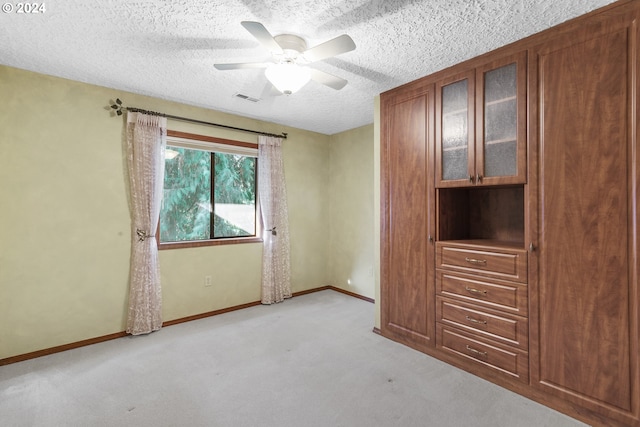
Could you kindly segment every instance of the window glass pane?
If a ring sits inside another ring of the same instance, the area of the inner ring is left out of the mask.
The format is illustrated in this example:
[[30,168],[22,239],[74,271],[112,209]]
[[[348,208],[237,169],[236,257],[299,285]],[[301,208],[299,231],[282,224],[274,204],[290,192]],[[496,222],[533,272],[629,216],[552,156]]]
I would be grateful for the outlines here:
[[255,158],[234,154],[214,153],[215,162],[214,229],[214,238],[224,237],[251,236],[256,234]]
[[162,242],[171,242],[210,239],[211,198],[211,152],[174,147],[167,147],[165,163],[164,194],[162,209],[160,215],[160,238]]

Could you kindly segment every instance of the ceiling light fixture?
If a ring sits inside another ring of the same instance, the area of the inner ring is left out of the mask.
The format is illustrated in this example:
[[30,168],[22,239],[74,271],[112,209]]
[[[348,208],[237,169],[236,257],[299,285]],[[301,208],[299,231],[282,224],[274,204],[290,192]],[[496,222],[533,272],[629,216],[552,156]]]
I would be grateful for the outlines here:
[[292,62],[281,62],[283,63],[269,65],[265,71],[265,74],[268,80],[281,92],[286,95],[289,95],[296,92],[304,86],[310,79],[310,72],[306,67],[302,67]]

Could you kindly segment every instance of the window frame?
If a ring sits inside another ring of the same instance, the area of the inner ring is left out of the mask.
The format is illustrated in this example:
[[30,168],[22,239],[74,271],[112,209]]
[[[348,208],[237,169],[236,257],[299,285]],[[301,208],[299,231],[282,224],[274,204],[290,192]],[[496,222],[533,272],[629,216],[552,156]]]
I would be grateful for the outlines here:
[[[250,236],[219,237],[202,240],[197,240],[173,242],[160,242],[160,219],[159,217],[156,231],[158,249],[163,250],[200,247],[250,243],[263,243],[262,233],[263,227],[262,218],[260,212],[258,189],[258,171],[259,165],[256,158],[255,174],[256,196],[256,236]],[[215,144],[220,144],[253,149],[258,149],[258,144],[196,134],[171,130],[167,130],[167,137],[186,139],[201,142],[207,142]],[[215,172],[212,169],[212,178]]]

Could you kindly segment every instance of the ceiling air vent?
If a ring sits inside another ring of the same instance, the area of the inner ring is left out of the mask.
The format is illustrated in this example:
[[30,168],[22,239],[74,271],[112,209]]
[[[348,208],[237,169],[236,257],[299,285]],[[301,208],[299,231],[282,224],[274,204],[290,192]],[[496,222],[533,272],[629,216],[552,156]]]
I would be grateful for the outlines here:
[[255,103],[260,101],[260,99],[252,97],[240,93],[236,93],[232,96],[245,100],[250,101]]

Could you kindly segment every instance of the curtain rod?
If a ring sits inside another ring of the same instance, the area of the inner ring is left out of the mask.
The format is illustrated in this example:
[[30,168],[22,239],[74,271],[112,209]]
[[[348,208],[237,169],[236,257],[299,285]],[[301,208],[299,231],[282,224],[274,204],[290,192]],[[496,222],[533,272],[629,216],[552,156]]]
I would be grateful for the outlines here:
[[280,135],[276,134],[263,132],[247,129],[225,125],[183,117],[147,110],[135,107],[125,107],[120,99],[116,99],[115,103],[111,104],[111,108],[115,110],[116,114],[119,116],[123,114],[122,111],[125,110],[131,112],[138,112],[167,118],[182,121],[205,125],[213,126],[250,133],[261,135],[287,139],[287,133],[283,132]]

